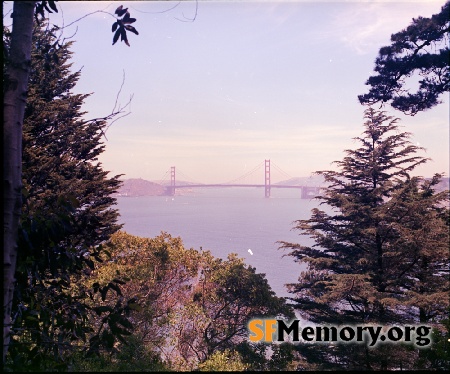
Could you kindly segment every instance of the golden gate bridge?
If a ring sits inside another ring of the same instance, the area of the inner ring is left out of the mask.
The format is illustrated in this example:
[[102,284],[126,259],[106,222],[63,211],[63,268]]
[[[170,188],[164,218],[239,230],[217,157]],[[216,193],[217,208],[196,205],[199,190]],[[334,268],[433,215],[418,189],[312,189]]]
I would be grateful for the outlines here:
[[[301,190],[301,198],[308,199],[314,197],[320,193],[320,186],[297,185],[291,184],[277,184],[271,183],[271,165],[277,168],[281,172],[290,177],[290,176],[269,160],[264,160],[264,183],[237,183],[250,175],[255,173],[262,163],[245,174],[231,181],[223,183],[210,184],[194,182],[195,183],[177,183],[176,175],[177,175],[176,167],[172,166],[170,169],[170,183],[166,187],[166,195],[174,196],[177,189],[196,188],[212,188],[217,187],[221,188],[226,187],[243,187],[264,188],[264,198],[270,198],[272,189],[276,188],[297,189]],[[167,171],[165,175],[169,175]]]

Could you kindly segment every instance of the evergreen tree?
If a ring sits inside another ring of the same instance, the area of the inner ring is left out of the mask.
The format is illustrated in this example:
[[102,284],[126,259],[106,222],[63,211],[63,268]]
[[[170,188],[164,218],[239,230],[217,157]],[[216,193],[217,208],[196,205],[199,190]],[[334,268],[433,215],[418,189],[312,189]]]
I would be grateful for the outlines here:
[[[102,243],[121,227],[117,223],[118,212],[113,207],[115,200],[111,196],[120,186],[119,175],[109,178],[97,158],[103,152],[102,137],[109,117],[87,121],[81,118],[87,113],[81,111],[82,102],[90,95],[73,94],[72,90],[79,79],[80,72],[70,72],[71,42],[59,42],[56,35],[57,29],[48,30],[45,23],[34,27],[28,96],[23,127],[23,202],[16,274],[16,282],[13,306],[13,327],[10,354],[12,365],[40,369],[50,353],[57,362],[64,357],[65,351],[81,340],[85,341],[92,333],[87,317],[91,307],[85,302],[90,291],[78,281],[95,266],[93,260],[98,259]],[[110,312],[123,312],[123,305]],[[112,288],[121,291],[116,287],[107,286],[104,290]]]
[[[375,71],[378,75],[370,76],[366,83],[370,88],[369,93],[357,96],[362,104],[369,104],[390,102],[392,107],[407,114],[414,115],[419,112],[433,107],[440,103],[440,97],[450,90],[450,71],[449,67],[450,51],[448,42],[450,27],[450,4],[448,0],[442,8],[440,13],[436,14],[429,18],[419,17],[412,22],[406,29],[392,35],[391,40],[392,44],[381,48],[375,62]],[[408,78],[412,77],[416,72],[419,76],[419,89],[414,93],[409,92]]]
[[[441,176],[437,175],[429,181],[410,176],[410,172],[428,160],[415,154],[421,149],[409,142],[410,133],[398,131],[397,120],[371,108],[365,111],[365,130],[362,137],[355,138],[361,145],[357,150],[347,150],[343,160],[336,162],[339,171],[321,171],[328,185],[320,199],[330,208],[326,211],[315,208],[310,219],[297,221],[296,228],[316,241],[312,247],[282,241],[282,247],[290,249],[290,256],[308,265],[308,269],[300,274],[299,283],[288,285],[301,315],[315,323],[338,324],[358,323],[400,324],[425,322],[439,324],[445,316],[449,306],[448,293],[449,289],[448,216],[448,191],[437,193],[433,190]],[[362,345],[351,346],[338,344],[331,346],[316,345],[302,347],[303,353],[313,362],[322,363],[323,368],[378,369],[414,367],[419,351],[412,349],[392,349],[385,344],[372,349]]]
[[[29,76],[30,72],[32,41],[32,34],[34,19],[39,24],[39,18],[45,18],[45,12],[52,13],[58,11],[55,1],[15,1],[11,16],[13,20],[12,32],[8,33],[10,40],[5,41],[5,33],[3,40],[4,73],[3,86],[3,101],[4,105],[3,126],[3,141],[4,209],[3,270],[4,274],[3,295],[3,350],[2,361],[4,364],[9,347],[13,296],[15,281],[14,276],[16,268],[18,249],[18,234],[22,203],[22,134]],[[123,6],[119,6],[113,15],[116,19],[113,25],[113,44],[117,43],[118,35],[129,46],[127,31],[138,34],[137,30],[130,25],[136,21]]]

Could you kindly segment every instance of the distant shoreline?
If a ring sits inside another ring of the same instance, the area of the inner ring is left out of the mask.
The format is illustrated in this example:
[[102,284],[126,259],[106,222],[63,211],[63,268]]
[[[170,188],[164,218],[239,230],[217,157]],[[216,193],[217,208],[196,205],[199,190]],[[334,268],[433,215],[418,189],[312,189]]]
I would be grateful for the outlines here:
[[[113,194],[114,197],[131,197],[154,196],[168,196],[167,190],[169,186],[164,185],[140,178],[131,178],[122,180],[122,184],[116,193]],[[316,186],[323,185],[323,178],[319,176],[312,177],[298,177],[276,183],[279,185],[287,185],[292,184]],[[450,178],[443,178],[437,187],[437,191],[440,192],[449,189],[450,183]],[[182,189],[184,191],[178,190],[175,195],[183,195],[190,194],[194,191],[190,189]],[[184,185],[190,184],[189,182],[181,181],[176,181]],[[432,178],[425,178],[428,180]]]

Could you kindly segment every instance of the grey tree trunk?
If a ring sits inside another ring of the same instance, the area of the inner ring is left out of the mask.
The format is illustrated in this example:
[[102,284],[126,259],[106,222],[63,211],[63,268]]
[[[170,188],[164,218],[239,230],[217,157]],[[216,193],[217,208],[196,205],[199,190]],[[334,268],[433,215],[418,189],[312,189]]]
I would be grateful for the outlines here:
[[14,276],[15,272],[17,255],[17,240],[22,201],[21,196],[22,180],[22,131],[30,66],[34,9],[36,1],[15,1],[12,15],[13,23],[8,61],[4,79],[4,121],[3,130],[4,134],[3,143],[4,197],[4,239],[3,250],[4,256],[3,321],[3,362],[4,364],[10,340],[10,333],[12,321],[11,312],[15,280]]

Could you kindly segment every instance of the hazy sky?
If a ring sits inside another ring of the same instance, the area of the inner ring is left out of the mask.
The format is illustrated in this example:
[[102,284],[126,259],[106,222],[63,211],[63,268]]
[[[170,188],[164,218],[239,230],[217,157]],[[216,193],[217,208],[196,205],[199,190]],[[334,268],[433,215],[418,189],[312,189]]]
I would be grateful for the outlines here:
[[[75,91],[82,93],[94,93],[86,102],[87,117],[104,116],[112,111],[124,72],[126,77],[119,102],[124,105],[132,94],[131,113],[112,125],[107,132],[106,151],[100,158],[105,169],[115,174],[123,173],[128,178],[160,179],[172,166],[192,180],[214,183],[232,180],[269,158],[291,176],[306,176],[315,171],[330,169],[332,161],[342,159],[344,149],[358,146],[351,138],[361,135],[364,109],[357,100],[357,95],[367,92],[366,80],[372,73],[379,48],[389,44],[390,35],[408,26],[414,16],[428,17],[439,12],[445,0],[435,1],[258,1],[199,1],[195,21],[189,22],[196,12],[196,2],[100,2],[96,1],[58,2],[60,13],[51,16],[51,22],[67,25],[90,12],[101,10],[111,13],[122,3],[138,21],[134,24],[140,35],[129,34],[130,48],[120,41],[112,47],[111,26],[115,18],[105,13],[93,14],[64,29],[64,36],[68,38],[75,34],[73,69],[82,68],[82,75]],[[423,155],[434,159],[417,171],[420,175],[429,176],[436,172],[449,172],[449,119],[448,98],[445,103],[410,118],[386,106],[388,114],[401,118],[402,129],[413,133],[412,141],[428,149]],[[264,176],[261,168],[261,184]]]

